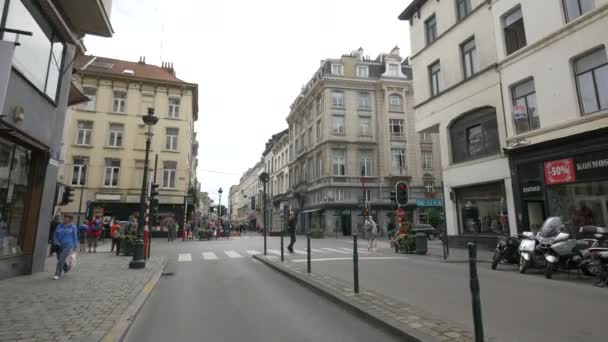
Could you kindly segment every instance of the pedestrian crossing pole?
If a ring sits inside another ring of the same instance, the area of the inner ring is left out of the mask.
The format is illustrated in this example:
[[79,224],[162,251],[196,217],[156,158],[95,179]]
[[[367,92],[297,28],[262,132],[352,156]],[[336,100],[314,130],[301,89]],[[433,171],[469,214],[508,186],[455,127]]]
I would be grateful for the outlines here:
[[267,187],[267,183],[269,180],[269,174],[266,172],[264,172],[260,174],[259,178],[260,180],[263,184],[263,222],[264,228],[263,226],[264,246],[264,254],[266,257],[267,253],[267,212],[266,214],[267,202],[266,193]]

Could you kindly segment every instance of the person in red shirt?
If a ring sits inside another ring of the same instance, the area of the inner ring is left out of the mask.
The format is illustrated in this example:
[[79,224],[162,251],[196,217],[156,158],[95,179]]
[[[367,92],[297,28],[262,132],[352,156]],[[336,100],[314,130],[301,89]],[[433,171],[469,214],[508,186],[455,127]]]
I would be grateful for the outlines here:
[[112,224],[110,228],[110,237],[112,242],[111,243],[111,252],[113,252],[116,245],[117,252],[117,254],[119,250],[120,238],[120,226],[118,222],[119,221],[115,219]]
[[91,253],[91,247],[93,247],[93,253],[96,253],[96,248],[100,237],[102,232],[102,221],[98,214],[97,216],[96,214],[95,218],[90,221],[89,226],[88,237],[89,237],[88,241],[88,245],[89,253]]

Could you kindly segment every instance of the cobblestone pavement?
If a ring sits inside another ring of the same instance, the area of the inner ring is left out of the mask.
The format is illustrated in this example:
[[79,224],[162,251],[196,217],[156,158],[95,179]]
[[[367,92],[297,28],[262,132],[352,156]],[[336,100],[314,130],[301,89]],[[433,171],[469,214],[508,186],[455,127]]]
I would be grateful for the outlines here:
[[93,254],[79,254],[75,269],[59,280],[51,280],[55,267],[55,257],[47,258],[44,272],[31,275],[12,278],[0,281],[0,337],[0,341],[88,341],[99,341],[114,325],[154,275],[162,271],[166,259],[162,257],[153,257],[148,260],[146,268],[141,270],[132,270],[128,268],[130,258],[116,256],[108,252],[100,252]]
[[281,263],[276,256],[265,257],[256,255],[255,258],[286,274],[319,290],[323,293],[346,304],[351,307],[368,315],[402,333],[409,336],[411,340],[428,341],[437,341],[458,342],[473,341],[471,332],[452,323],[440,320],[421,309],[395,299],[367,289],[361,289],[359,294],[354,293],[352,283],[343,281],[334,277],[315,273],[307,274],[305,264],[289,263]]

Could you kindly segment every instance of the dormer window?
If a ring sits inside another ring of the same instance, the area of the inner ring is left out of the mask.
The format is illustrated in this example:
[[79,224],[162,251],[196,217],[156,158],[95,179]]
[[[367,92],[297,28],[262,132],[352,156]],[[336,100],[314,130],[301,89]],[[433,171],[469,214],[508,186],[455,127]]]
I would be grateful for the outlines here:
[[356,71],[357,77],[365,78],[369,77],[369,69],[367,65],[357,65]]
[[389,65],[389,75],[394,77],[398,77],[399,75],[399,64],[392,63],[390,64]]
[[331,65],[331,71],[332,75],[343,75],[343,65],[339,63],[334,63],[332,64]]

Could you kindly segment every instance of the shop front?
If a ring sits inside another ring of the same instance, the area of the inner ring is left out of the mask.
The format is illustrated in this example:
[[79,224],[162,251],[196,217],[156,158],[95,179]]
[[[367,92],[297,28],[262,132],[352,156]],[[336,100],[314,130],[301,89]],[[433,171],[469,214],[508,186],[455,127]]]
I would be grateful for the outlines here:
[[608,129],[602,129],[532,147],[517,153],[511,153],[512,167],[517,176],[514,183],[516,198],[516,206],[519,231],[537,230],[546,218],[552,216],[561,217],[568,232],[574,233],[583,225],[608,226]]
[[508,213],[504,182],[501,181],[489,183],[481,184],[454,189],[458,218],[459,235],[470,236],[485,236],[490,237],[509,232]]

